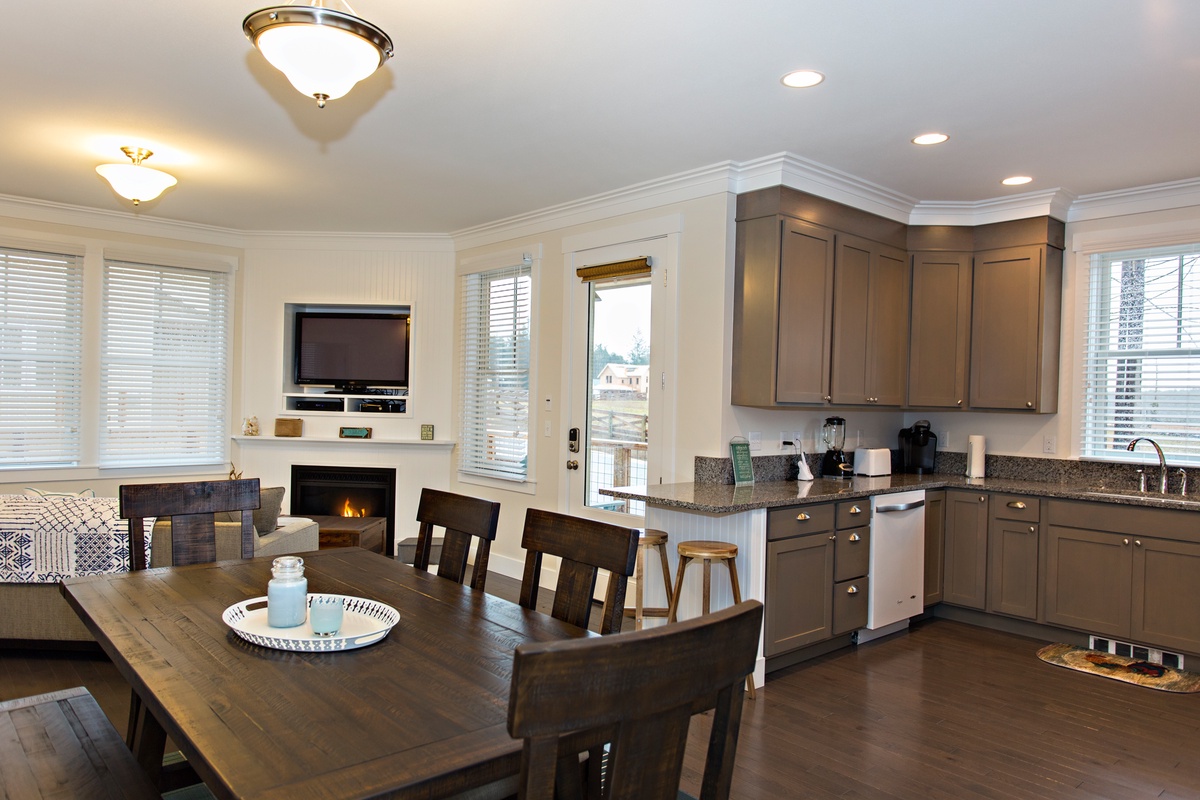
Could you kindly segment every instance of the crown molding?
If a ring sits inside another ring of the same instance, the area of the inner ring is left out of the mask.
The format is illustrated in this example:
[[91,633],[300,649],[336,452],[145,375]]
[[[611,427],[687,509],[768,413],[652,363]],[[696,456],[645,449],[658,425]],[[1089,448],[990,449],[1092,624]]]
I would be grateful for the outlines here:
[[787,152],[782,152],[770,156],[736,164],[735,184],[736,194],[779,185],[809,193],[899,222],[907,223],[916,204],[916,199],[846,173]]
[[1070,192],[1060,188],[971,202],[920,202],[914,209],[908,223],[914,225],[954,225],[973,226],[1046,215],[1066,222],[1074,197]]
[[1067,221],[1072,222],[1174,209],[1200,205],[1200,178],[1195,178],[1113,191],[1081,195],[1072,206]]
[[264,231],[243,234],[244,247],[249,250],[285,250],[360,251],[392,251],[415,252],[452,253],[456,250],[454,240],[449,234],[427,233],[385,233],[277,231]]

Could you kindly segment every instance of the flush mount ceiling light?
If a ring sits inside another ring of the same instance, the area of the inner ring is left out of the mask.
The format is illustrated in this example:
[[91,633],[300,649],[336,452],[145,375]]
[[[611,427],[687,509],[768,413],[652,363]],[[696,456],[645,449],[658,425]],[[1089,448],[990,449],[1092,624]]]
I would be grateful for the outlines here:
[[946,142],[950,137],[943,133],[932,132],[916,136],[911,140],[913,144],[920,145],[933,145]]
[[1017,186],[1030,183],[1033,179],[1027,176],[1014,176],[1002,180],[1001,183],[1007,186]]
[[316,99],[319,107],[323,108],[327,100],[340,98],[349,92],[356,83],[374,73],[393,53],[393,43],[384,31],[354,14],[343,1],[331,0],[339,8],[329,8],[323,0],[312,0],[311,4],[268,7],[249,14],[243,21],[243,32],[270,63],[282,72],[297,90]]
[[819,72],[811,70],[796,70],[785,75],[780,79],[784,85],[793,88],[808,88],[820,84],[826,78],[823,74]]
[[177,183],[177,179],[171,175],[162,171],[144,166],[142,162],[153,154],[150,150],[138,147],[126,147],[120,148],[131,160],[132,164],[103,164],[96,167],[96,171],[107,180],[118,194],[132,201],[136,207],[141,202],[155,199],[165,190]]

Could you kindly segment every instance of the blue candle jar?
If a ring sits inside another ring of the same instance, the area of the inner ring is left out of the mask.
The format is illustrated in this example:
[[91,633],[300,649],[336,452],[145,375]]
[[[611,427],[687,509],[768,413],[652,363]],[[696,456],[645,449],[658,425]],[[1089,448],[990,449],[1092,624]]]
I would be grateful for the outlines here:
[[272,566],[272,577],[268,585],[267,621],[269,626],[283,628],[295,627],[305,623],[307,616],[307,580],[304,574],[303,559],[295,556],[282,556],[274,559]]

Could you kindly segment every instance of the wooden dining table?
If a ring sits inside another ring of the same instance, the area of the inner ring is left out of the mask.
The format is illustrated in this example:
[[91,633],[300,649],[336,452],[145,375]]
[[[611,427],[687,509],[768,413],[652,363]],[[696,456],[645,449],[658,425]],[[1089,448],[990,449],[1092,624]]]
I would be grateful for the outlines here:
[[[334,652],[297,652],[260,646],[241,639],[221,618],[229,606],[266,594],[272,559],[266,558],[68,579],[61,590],[156,721],[218,798],[442,798],[519,774],[521,742],[508,736],[506,722],[513,653],[519,643],[591,636],[587,631],[360,548],[343,548],[303,554],[309,591],[360,597],[388,604],[400,613],[400,621],[384,639],[362,648]],[[160,738],[157,753],[136,753],[144,765],[162,757]]]

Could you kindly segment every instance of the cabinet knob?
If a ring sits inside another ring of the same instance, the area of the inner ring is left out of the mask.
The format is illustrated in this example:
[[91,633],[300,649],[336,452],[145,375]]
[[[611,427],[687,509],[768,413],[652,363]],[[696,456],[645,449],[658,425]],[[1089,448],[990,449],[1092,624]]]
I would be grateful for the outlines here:
[[960,398],[956,403],[957,406],[961,406],[963,402]]
[[1142,546],[1142,542],[1139,540],[1134,540],[1134,544],[1137,548]]
[[1029,526],[1029,532],[1031,533],[1035,533],[1036,531],[1036,526]]
[[831,395],[825,395],[824,397],[824,401],[829,403],[832,399]]
[[854,515],[861,514],[862,510],[859,506],[853,505],[849,511],[849,514]]
[[1128,546],[1130,542],[1129,538],[1124,538],[1123,540],[1123,544],[1124,546]]
[[836,541],[837,537],[836,534],[832,534],[834,535],[829,535],[828,538],[831,541]]
[[987,499],[985,495],[980,495],[978,498],[979,502],[986,502],[986,498]]
[[1023,510],[1027,508],[1026,502],[1020,501],[1013,501],[1007,503],[1007,506],[1014,509]]
[[851,585],[851,586],[847,588],[847,594],[855,594],[859,592],[859,588],[855,585]]
[[852,533],[848,538],[850,542],[858,542],[861,540],[861,536],[856,533]]
[[1033,408],[1035,404],[1031,401],[1027,401],[1026,403],[1026,407],[1029,408]]
[[804,512],[801,512],[797,515],[796,520],[801,522],[810,520],[810,515]]

